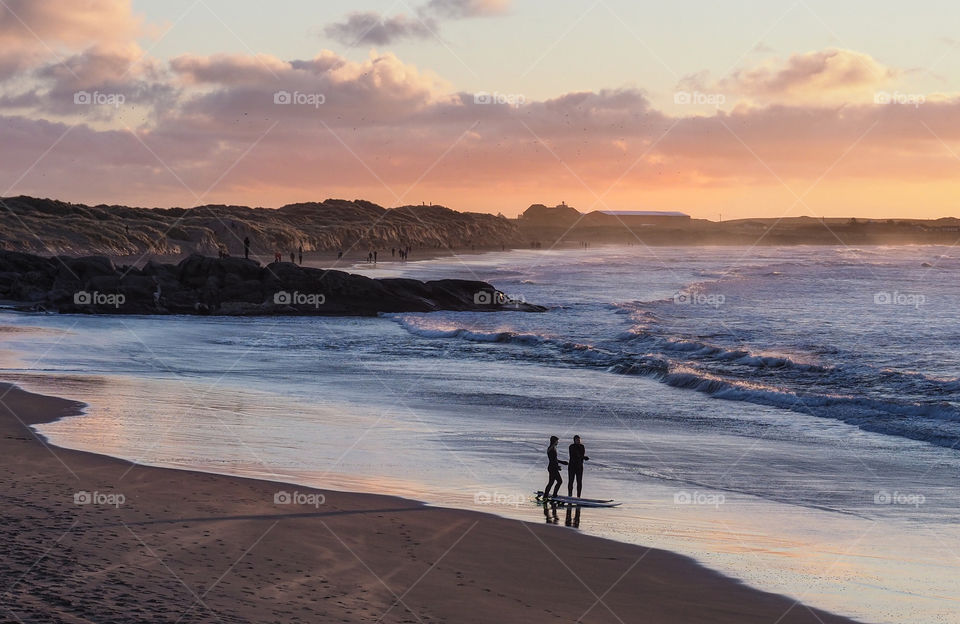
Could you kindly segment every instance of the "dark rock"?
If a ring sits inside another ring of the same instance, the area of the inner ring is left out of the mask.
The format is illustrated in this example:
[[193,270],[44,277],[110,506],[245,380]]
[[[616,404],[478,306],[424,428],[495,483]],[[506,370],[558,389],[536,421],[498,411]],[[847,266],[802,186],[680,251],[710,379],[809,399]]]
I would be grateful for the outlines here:
[[427,312],[441,310],[466,310],[489,311],[504,310],[545,311],[542,307],[523,303],[514,305],[489,283],[464,280],[444,280],[425,282],[409,279],[373,279],[340,271],[306,268],[290,263],[273,263],[263,267],[254,261],[235,258],[218,259],[194,254],[174,266],[150,261],[141,269],[126,267],[119,269],[106,257],[71,258],[67,257],[45,258],[17,252],[0,251],[0,299],[30,304],[33,309],[55,310],[64,313],[111,314],[295,315],[374,315],[384,312]]

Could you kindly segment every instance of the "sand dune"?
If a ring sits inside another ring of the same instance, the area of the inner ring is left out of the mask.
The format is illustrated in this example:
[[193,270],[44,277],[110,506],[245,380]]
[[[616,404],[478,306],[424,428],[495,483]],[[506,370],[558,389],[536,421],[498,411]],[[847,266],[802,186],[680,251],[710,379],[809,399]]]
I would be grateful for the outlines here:
[[232,255],[243,255],[243,238],[250,237],[252,250],[259,254],[288,253],[302,244],[305,252],[347,249],[388,249],[408,245],[420,249],[496,248],[517,243],[518,231],[514,221],[488,214],[459,212],[440,206],[409,206],[387,209],[370,202],[329,199],[319,203],[290,204],[276,209],[239,206],[207,205],[190,208],[136,208],[112,205],[89,206],[53,200],[20,196],[1,200],[4,209],[0,211],[0,248],[15,251],[51,254],[127,256],[149,253],[157,255],[216,254],[223,248]]

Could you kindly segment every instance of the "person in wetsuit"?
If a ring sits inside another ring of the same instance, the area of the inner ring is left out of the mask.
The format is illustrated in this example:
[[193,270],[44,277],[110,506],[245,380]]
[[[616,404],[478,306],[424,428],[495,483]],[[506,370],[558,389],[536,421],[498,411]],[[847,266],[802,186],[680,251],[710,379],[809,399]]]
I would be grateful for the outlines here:
[[549,479],[547,485],[544,490],[544,498],[551,496],[550,492],[550,488],[555,484],[552,494],[552,496],[556,496],[563,481],[560,470],[560,464],[567,464],[567,461],[558,460],[557,453],[557,446],[559,438],[551,435],[550,444],[547,450]]
[[577,497],[581,497],[582,488],[583,462],[590,459],[585,454],[585,448],[581,441],[581,437],[578,435],[574,437],[574,443],[569,446],[568,479],[568,495],[573,496],[573,484],[575,479],[577,483]]

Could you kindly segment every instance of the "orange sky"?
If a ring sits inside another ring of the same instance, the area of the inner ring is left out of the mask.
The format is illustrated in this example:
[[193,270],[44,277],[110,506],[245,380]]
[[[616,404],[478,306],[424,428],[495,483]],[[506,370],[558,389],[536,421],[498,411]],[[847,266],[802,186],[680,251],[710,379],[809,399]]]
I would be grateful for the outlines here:
[[[464,88],[457,72],[445,76],[394,51],[391,36],[426,37],[411,21],[398,20],[362,55],[333,40],[320,41],[311,55],[288,59],[266,50],[191,53],[191,39],[184,36],[175,52],[155,56],[152,46],[168,35],[127,0],[95,0],[83,8],[68,0],[10,0],[0,14],[0,170],[3,195],[28,194],[81,202],[160,206],[226,203],[273,206],[332,197],[369,199],[388,206],[427,201],[460,209],[516,215],[532,203],[568,203],[580,209],[681,210],[697,217],[798,216],[938,217],[958,214],[953,204],[960,171],[960,101],[950,90],[917,92],[916,69],[883,62],[871,54],[837,45],[773,54],[753,54],[724,74],[691,73],[662,86],[629,85],[562,91],[541,97]],[[445,0],[426,4],[418,19],[434,29],[449,21],[509,24],[511,3]],[[324,32],[339,38],[351,22],[329,24]],[[277,18],[277,32],[291,26]]]

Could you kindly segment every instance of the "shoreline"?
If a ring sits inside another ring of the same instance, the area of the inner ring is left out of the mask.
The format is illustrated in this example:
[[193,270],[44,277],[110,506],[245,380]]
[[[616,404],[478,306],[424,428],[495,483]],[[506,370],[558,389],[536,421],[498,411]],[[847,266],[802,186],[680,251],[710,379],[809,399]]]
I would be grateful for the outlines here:
[[[674,622],[852,622],[778,595],[762,592],[706,568],[684,556],[479,512],[441,508],[391,496],[319,490],[275,482],[179,469],[147,467],[108,456],[51,446],[29,426],[83,413],[84,403],[32,393],[0,382],[0,447],[5,456],[3,494],[10,510],[0,521],[4,534],[3,575],[8,579],[8,610],[21,619],[46,618],[68,622],[170,621],[186,615],[181,621],[366,621],[478,622],[617,621]],[[276,504],[275,496],[289,489],[305,504]],[[96,493],[100,503],[77,505],[73,496],[82,491]]]
[[[396,257],[380,255],[376,264],[367,261],[366,254],[358,250],[351,250],[339,259],[336,251],[325,250],[304,252],[302,266],[330,270],[349,271],[353,267],[402,266],[409,263],[467,255],[495,253],[507,253],[526,248],[506,246],[505,248],[495,247],[460,248],[425,248],[412,250],[410,258],[404,261]],[[191,252],[178,254],[146,254],[125,256],[105,255],[118,266],[123,265],[142,267],[150,261],[165,263],[176,263],[190,256]],[[271,254],[258,254],[252,253],[250,257],[264,265],[270,264],[274,260]],[[289,256],[284,255],[283,262],[289,262]],[[240,258],[243,254],[230,257]],[[565,244],[562,248],[572,248]]]

